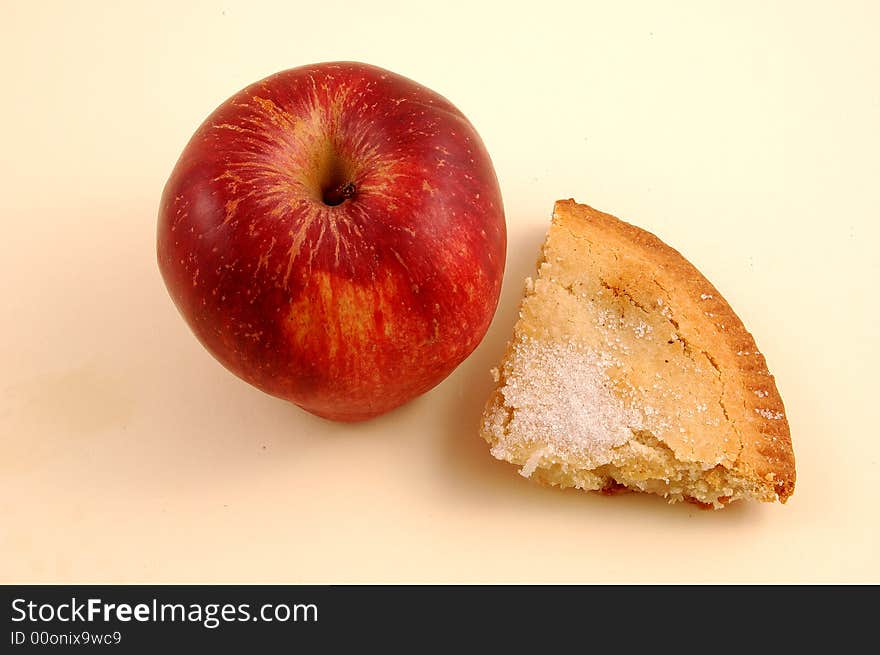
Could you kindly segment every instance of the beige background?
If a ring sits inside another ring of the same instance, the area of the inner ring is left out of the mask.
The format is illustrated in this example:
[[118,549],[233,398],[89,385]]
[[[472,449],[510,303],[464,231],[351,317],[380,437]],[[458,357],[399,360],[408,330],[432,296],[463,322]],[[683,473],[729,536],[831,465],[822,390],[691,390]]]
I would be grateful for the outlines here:
[[[511,3],[305,3],[13,3],[3,0],[0,46],[2,153],[0,157],[0,368],[0,582],[780,581],[880,581],[877,495],[878,231],[880,89],[877,3],[533,3],[527,11]],[[283,68],[332,59],[357,59],[390,68],[446,94],[474,122],[493,157],[506,201],[510,250],[501,306],[485,342],[454,374],[432,392],[385,417],[358,426],[327,423],[251,388],[221,368],[192,337],[166,294],[155,264],[154,232],[160,190],[190,133],[219,102],[250,82]],[[743,504],[712,513],[636,495],[613,498],[538,488],[490,457],[475,431],[494,365],[512,328],[523,279],[530,274],[554,199],[571,196],[635,222],[681,250],[719,287],[752,331],[776,376],[791,422],[798,468],[798,488],[787,506]]]

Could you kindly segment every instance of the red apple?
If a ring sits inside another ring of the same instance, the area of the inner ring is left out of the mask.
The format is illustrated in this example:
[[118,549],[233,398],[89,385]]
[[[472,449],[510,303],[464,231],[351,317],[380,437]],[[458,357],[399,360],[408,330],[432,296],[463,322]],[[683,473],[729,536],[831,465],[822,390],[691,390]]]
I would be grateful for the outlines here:
[[506,228],[499,186],[487,151],[471,123],[448,100],[418,83],[383,69],[359,63],[342,62],[311,65],[280,72],[248,87],[221,104],[196,131],[184,150],[165,187],[159,211],[157,249],[160,270],[173,301],[199,340],[226,368],[253,385],[327,419],[360,421],[387,412],[434,387],[474,350],[486,332],[497,305],[505,260]]

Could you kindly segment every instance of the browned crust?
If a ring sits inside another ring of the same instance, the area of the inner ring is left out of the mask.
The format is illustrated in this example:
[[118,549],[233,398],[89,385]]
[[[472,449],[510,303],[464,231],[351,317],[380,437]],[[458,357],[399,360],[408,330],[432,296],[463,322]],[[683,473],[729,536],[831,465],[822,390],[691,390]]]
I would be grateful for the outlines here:
[[752,336],[720,293],[684,256],[651,233],[593,208],[568,199],[556,201],[553,221],[577,235],[586,236],[588,231],[625,248],[627,252],[643,260],[652,272],[655,281],[667,294],[672,304],[681,307],[693,306],[695,298],[701,298],[701,311],[691,312],[688,317],[701,341],[700,347],[711,353],[719,371],[724,376],[732,397],[738,398],[743,406],[731,408],[735,413],[742,444],[742,448],[733,470],[760,485],[771,497],[775,495],[784,503],[793,493],[796,475],[789,426],[774,378],[768,370],[764,356],[759,352]]

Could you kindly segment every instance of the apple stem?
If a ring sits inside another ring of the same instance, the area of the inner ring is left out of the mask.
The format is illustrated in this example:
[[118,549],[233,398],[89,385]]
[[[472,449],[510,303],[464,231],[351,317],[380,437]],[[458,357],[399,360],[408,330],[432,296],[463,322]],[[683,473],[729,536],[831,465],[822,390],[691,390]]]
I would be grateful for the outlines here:
[[346,200],[352,198],[356,193],[356,187],[353,182],[348,182],[333,189],[326,191],[323,196],[324,203],[330,206],[335,206],[340,204]]

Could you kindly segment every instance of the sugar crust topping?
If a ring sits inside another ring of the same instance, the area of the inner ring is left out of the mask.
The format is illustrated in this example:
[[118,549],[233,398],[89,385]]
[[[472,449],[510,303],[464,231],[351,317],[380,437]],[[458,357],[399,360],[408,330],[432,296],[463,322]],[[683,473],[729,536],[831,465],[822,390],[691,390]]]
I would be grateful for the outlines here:
[[[529,371],[526,375],[511,375],[501,389],[506,405],[514,409],[507,432],[518,435],[518,439],[534,447],[532,454],[522,470],[523,475],[530,475],[542,459],[565,461],[573,454],[591,466],[599,466],[610,461],[614,449],[632,439],[633,431],[643,429],[644,419],[640,412],[627,408],[624,402],[611,388],[606,371],[614,362],[610,355],[567,343],[540,341],[523,337],[515,343],[508,365],[512,371]],[[495,430],[499,440],[493,448],[493,455],[503,458],[507,448],[502,430]]]

